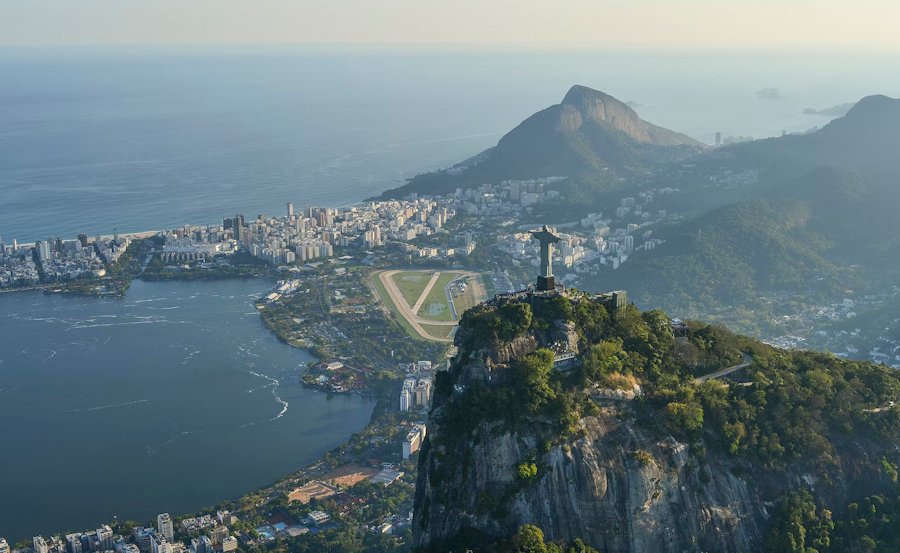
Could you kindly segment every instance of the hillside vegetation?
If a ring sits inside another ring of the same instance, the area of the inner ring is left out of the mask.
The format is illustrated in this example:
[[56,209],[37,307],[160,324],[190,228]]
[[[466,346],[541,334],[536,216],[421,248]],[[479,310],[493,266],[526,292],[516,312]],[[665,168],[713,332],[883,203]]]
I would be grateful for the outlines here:
[[[662,311],[639,312],[632,305],[615,315],[585,294],[546,296],[536,295],[497,301],[466,312],[458,334],[459,356],[438,381],[428,441],[421,457],[416,509],[417,543],[429,550],[482,544],[509,538],[522,524],[537,524],[552,541],[571,543],[577,538],[602,551],[633,551],[624,538],[593,526],[600,520],[619,523],[641,517],[612,502],[613,513],[589,511],[609,500],[608,494],[645,493],[627,488],[646,471],[664,471],[658,478],[681,481],[692,501],[715,510],[719,492],[703,489],[713,483],[746,495],[748,515],[727,521],[733,526],[724,537],[706,537],[710,521],[694,520],[700,541],[725,539],[724,551],[740,550],[748,542],[771,551],[833,551],[839,542],[849,551],[870,541],[880,548],[900,535],[880,522],[898,502],[896,441],[900,436],[900,379],[893,370],[868,363],[845,361],[826,354],[779,350],[718,327],[690,321],[675,334],[668,318]],[[590,480],[612,477],[604,465],[615,466],[635,474],[623,481],[621,491],[593,489]],[[570,504],[574,499],[556,497],[575,493],[586,511],[535,514],[533,501]],[[606,435],[624,433],[635,442],[628,458],[599,447]],[[579,365],[568,373],[554,369],[554,350],[577,345]],[[685,444],[689,453],[683,469],[667,475],[664,469],[671,461],[661,451],[678,451],[679,445],[660,446],[668,440]],[[751,358],[750,366],[724,380],[694,381],[697,377],[741,362]],[[561,471],[581,481],[589,490],[555,488]],[[644,500],[662,510],[673,509],[664,493]],[[778,504],[777,514],[766,514],[765,502]],[[587,459],[609,457],[595,468]],[[633,528],[630,540],[646,539]],[[586,459],[571,466],[569,457]],[[783,544],[803,544],[794,550]]]

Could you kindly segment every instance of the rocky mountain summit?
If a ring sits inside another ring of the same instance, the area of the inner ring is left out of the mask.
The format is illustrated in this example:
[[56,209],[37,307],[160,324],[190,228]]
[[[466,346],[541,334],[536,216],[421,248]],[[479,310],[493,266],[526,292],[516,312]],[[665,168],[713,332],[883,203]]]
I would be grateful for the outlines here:
[[[893,444],[900,430],[900,409],[892,405],[900,391],[898,376],[885,367],[839,360],[830,355],[778,350],[702,323],[671,321],[661,311],[639,312],[631,305],[616,305],[609,297],[558,291],[521,293],[499,298],[466,312],[456,339],[459,351],[450,369],[438,378],[427,440],[420,454],[414,517],[415,545],[422,551],[496,551],[524,525],[536,525],[551,542],[571,543],[578,539],[604,553],[710,551],[854,551],[864,537],[851,530],[860,518],[859,505],[878,500],[893,506],[898,501],[897,470],[900,455]],[[720,378],[698,378],[732,366],[741,368]],[[879,525],[866,519],[870,533]]]
[[580,85],[574,85],[567,93],[561,103],[548,109],[548,111],[555,112],[558,119],[556,130],[560,132],[576,132],[586,125],[603,125],[623,133],[631,139],[640,143],[664,146],[686,145],[701,146],[701,143],[687,136],[655,125],[641,119],[637,113],[628,105],[605,93]]
[[450,169],[418,176],[402,187],[385,192],[385,197],[397,197],[410,192],[433,194],[452,192],[457,186],[466,187],[513,178],[528,178],[558,176],[569,177],[587,172],[609,170],[619,171],[664,159],[680,158],[705,149],[703,144],[687,136],[644,121],[630,106],[607,94],[581,85],[574,85],[560,102],[533,114],[501,138],[497,145]]

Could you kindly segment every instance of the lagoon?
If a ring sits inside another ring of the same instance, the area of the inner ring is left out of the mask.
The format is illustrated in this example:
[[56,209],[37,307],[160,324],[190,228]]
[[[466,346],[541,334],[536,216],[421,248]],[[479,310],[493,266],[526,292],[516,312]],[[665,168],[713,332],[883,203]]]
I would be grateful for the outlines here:
[[368,423],[375,402],[356,396],[331,396],[302,387],[299,377],[312,356],[276,340],[263,326],[252,301],[270,285],[263,279],[192,282],[134,282],[124,299],[97,299],[28,292],[0,295],[0,456],[0,535],[16,541],[42,533],[91,529],[115,517],[146,522],[160,512],[190,513],[265,485],[314,461],[317,456],[341,443]]

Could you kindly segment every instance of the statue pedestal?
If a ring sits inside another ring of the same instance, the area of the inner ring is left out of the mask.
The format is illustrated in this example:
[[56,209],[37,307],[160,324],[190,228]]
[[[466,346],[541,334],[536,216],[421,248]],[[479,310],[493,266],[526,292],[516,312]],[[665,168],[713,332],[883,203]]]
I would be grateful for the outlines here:
[[548,291],[555,290],[555,280],[554,276],[544,277],[546,276],[537,276],[537,291]]

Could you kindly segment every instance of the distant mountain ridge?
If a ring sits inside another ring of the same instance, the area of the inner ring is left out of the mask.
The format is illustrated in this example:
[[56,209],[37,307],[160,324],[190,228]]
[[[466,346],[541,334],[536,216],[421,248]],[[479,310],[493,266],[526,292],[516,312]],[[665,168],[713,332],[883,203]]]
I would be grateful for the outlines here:
[[498,144],[452,170],[440,171],[414,177],[407,185],[385,193],[385,197],[394,197],[411,192],[423,194],[442,194],[452,190],[512,178],[528,178],[558,176],[570,177],[588,172],[644,164],[656,156],[659,149],[680,147],[699,150],[705,147],[702,143],[689,137],[642,120],[636,112],[625,103],[605,93],[576,84],[567,93],[561,102],[533,114],[501,138]]
[[[711,149],[685,136],[644,121],[628,106],[605,93],[574,85],[560,103],[536,113],[505,135],[496,146],[450,170],[422,175],[386,195],[441,194],[510,178],[569,177],[552,185],[560,196],[532,207],[530,218],[555,223],[572,222],[590,212],[608,212],[620,199],[654,187],[680,190],[657,199],[654,208],[682,215],[682,219],[652,227],[653,237],[666,240],[653,251],[636,253],[617,270],[601,266],[597,275],[583,275],[578,285],[590,289],[626,288],[640,304],[660,305],[681,315],[715,317],[713,310],[753,306],[764,296],[793,294],[812,302],[883,288],[900,278],[900,217],[895,216],[900,197],[900,100],[881,95],[866,96],[841,116],[814,132],[765,139]],[[617,221],[620,226],[641,220]]]
[[895,155],[900,144],[900,100],[881,95],[873,95],[862,98],[842,117],[834,119],[816,132],[800,135],[791,135],[746,143],[731,147],[731,151],[740,157],[756,157],[760,161],[781,164],[787,162],[799,169],[829,167],[872,170],[884,167],[893,172],[900,169],[900,156]]
[[[708,156],[698,156],[696,171],[675,185],[682,186],[682,206],[701,204],[707,198],[716,197],[717,205],[705,204],[690,217],[663,230],[667,243],[652,252],[635,256],[618,270],[602,273],[597,280],[608,286],[627,286],[639,302],[658,303],[685,316],[710,316],[708,309],[752,305],[757,297],[782,292],[795,293],[811,302],[890,287],[900,273],[900,219],[895,215],[900,196],[900,100],[882,96],[864,97],[845,115],[813,133],[775,138],[727,147]],[[760,175],[757,181],[730,188],[718,185],[711,176],[756,169]]]

